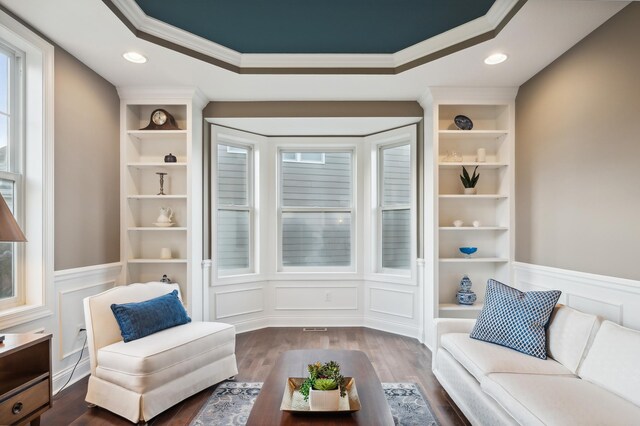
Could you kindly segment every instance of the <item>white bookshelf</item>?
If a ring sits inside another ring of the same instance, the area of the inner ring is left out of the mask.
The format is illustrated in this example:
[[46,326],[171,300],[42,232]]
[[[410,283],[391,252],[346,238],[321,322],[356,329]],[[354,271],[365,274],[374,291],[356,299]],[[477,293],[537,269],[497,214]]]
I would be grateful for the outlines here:
[[[427,169],[433,171],[426,179],[432,178],[433,208],[426,216],[427,226],[432,226],[425,235],[425,241],[434,241],[431,250],[434,256],[432,281],[427,277],[427,303],[432,303],[432,309],[428,309],[427,326],[434,317],[474,318],[483,306],[487,279],[493,278],[509,284],[511,280],[511,262],[513,258],[514,117],[514,105],[515,91],[496,89],[440,89],[432,90],[426,106],[425,129],[425,142],[432,147],[426,150],[425,157]],[[471,306],[458,305],[455,296],[463,275],[468,275],[473,283],[472,289],[479,299]],[[465,195],[460,177],[463,165],[471,175],[477,165],[480,176],[477,186],[477,194]],[[465,115],[474,122],[473,130],[460,130],[455,127],[454,120],[455,115]],[[469,258],[459,252],[459,247],[475,246],[479,250]],[[486,161],[479,162],[477,156],[479,147],[486,151]],[[456,220],[463,220],[463,226],[457,227],[452,223]],[[473,221],[480,221],[479,227],[472,226]]]
[[[119,89],[121,102],[121,256],[123,263],[123,283],[158,281],[166,274],[174,282],[179,284],[184,302],[194,319],[201,319],[203,298],[201,265],[202,259],[201,239],[193,237],[202,233],[202,109],[205,101],[193,90],[177,90],[163,91],[129,88]],[[180,130],[139,130],[149,123],[151,112],[158,108],[165,109],[174,117]],[[159,227],[155,226],[161,207],[172,208],[174,225],[170,227]],[[158,172],[167,173],[164,177],[164,195],[158,195],[160,188]],[[161,248],[169,248],[173,256],[169,259],[160,258]],[[170,153],[178,159],[173,163],[164,163],[164,157]]]

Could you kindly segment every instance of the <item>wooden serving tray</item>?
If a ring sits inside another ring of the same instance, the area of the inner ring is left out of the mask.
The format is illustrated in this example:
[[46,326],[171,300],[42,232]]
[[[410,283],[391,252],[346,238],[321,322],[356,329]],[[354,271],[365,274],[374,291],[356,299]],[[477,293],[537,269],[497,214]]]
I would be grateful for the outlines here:
[[297,378],[289,377],[287,381],[280,410],[288,412],[293,412],[298,413],[305,412],[340,413],[355,412],[361,409],[361,405],[358,396],[354,377],[345,377],[346,381],[346,395],[340,398],[339,409],[336,411],[313,411],[310,409],[309,402],[304,400],[304,396],[300,393],[299,388],[306,378]]

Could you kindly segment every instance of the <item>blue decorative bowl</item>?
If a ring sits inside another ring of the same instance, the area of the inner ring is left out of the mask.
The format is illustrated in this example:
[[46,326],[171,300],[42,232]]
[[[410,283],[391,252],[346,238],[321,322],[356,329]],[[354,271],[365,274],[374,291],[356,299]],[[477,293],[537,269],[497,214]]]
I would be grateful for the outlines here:
[[477,252],[477,247],[460,247],[459,250],[462,253],[467,257],[469,257],[473,254]]

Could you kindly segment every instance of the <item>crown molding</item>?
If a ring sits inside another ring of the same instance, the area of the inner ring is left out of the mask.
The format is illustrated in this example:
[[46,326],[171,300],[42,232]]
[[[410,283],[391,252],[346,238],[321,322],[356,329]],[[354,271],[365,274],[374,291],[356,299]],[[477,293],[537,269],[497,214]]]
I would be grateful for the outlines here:
[[121,100],[133,100],[137,101],[142,100],[149,101],[149,103],[154,103],[161,99],[165,102],[184,102],[188,100],[193,101],[194,106],[201,105],[206,105],[209,101],[199,89],[194,87],[155,87],[151,86],[147,87],[137,87],[123,86],[116,89]]
[[178,28],[146,15],[134,0],[102,0],[136,36],[149,41],[241,74],[286,74],[309,73],[336,74],[397,74],[455,52],[495,37],[499,32],[527,0],[497,0],[486,15],[392,54],[244,54]]

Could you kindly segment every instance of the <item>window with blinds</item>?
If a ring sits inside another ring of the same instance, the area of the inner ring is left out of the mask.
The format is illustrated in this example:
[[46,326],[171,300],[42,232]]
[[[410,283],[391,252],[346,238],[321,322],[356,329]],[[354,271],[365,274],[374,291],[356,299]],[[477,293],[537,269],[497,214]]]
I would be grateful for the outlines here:
[[253,190],[252,186],[253,158],[251,147],[243,146],[233,146],[225,144],[217,144],[217,252],[218,276],[234,275],[252,271],[252,238]]
[[400,145],[379,147],[379,201],[380,257],[381,269],[410,269],[411,241],[411,193],[412,189],[411,180],[411,151],[409,143]]
[[[0,41],[0,193],[5,200],[12,213],[16,215],[23,195],[21,190],[22,174],[20,156],[22,141],[21,129],[23,125],[22,111],[21,106],[23,90],[21,70],[23,60],[22,53],[5,44]],[[18,258],[20,252],[14,242],[1,242],[0,247],[0,308],[7,308],[22,304],[23,290],[19,277]],[[17,219],[19,224],[22,218],[18,215]]]
[[353,177],[353,151],[313,152],[297,152],[283,149],[279,157],[279,188],[280,198],[279,213],[280,235],[280,263],[282,268],[294,267],[313,268],[351,267],[353,263],[353,228],[354,224]]

